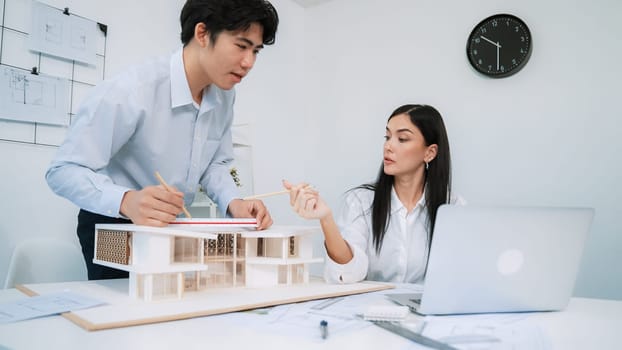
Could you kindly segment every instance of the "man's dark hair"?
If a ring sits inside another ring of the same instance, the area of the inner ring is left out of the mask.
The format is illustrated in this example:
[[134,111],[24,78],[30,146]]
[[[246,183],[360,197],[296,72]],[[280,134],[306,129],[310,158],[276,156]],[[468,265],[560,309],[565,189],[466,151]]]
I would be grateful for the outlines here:
[[228,31],[244,31],[248,29],[252,23],[258,23],[263,29],[263,44],[270,45],[275,42],[275,36],[279,21],[277,12],[270,2],[263,0],[188,0],[185,4],[181,12],[180,18],[181,26],[181,40],[184,46],[188,44],[194,36],[195,26],[199,23],[204,23],[208,32],[210,33],[210,40],[213,44],[219,35],[223,30]]

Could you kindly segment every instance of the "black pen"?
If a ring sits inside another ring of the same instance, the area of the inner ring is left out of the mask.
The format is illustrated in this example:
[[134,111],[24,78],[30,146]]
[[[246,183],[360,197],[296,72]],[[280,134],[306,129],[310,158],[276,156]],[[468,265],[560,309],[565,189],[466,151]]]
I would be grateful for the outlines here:
[[320,327],[321,335],[322,339],[326,339],[328,335],[328,323],[326,320],[322,320],[320,323]]

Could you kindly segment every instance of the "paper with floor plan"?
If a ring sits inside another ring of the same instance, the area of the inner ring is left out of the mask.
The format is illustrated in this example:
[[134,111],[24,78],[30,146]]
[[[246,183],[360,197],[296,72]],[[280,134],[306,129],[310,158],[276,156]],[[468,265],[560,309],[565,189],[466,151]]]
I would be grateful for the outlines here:
[[2,107],[0,114],[1,119],[61,125],[69,125],[69,80],[41,74],[36,75],[24,70],[2,66],[0,70],[0,103]]
[[102,301],[91,298],[75,293],[67,291],[47,294],[0,304],[0,323],[4,323],[13,322],[72,311],[93,307],[103,304]]
[[93,65],[96,63],[96,37],[97,23],[79,16],[69,13],[65,14],[61,10],[38,1],[32,1],[32,19],[31,32],[29,36],[29,48],[32,50],[52,55]]
[[[419,293],[423,291],[422,285],[405,284],[397,284],[395,289],[294,304],[283,305],[247,312],[222,315],[222,320],[233,325],[241,323],[262,331],[285,336],[311,339],[320,343],[322,339],[318,326],[321,320],[327,320],[330,336],[348,336],[353,332],[369,327],[375,327],[371,322],[362,320],[360,316],[370,305],[394,305],[385,295],[395,293]],[[462,350],[495,350],[516,349],[547,350],[551,349],[550,341],[536,324],[529,320],[530,313],[481,314],[450,316],[422,316],[412,313],[400,324],[405,328],[448,344]],[[421,345],[410,342],[403,349],[424,349]]]
[[500,314],[483,314],[448,316],[426,316],[422,334],[461,349],[493,350],[516,349],[545,350],[552,349],[549,339],[543,333],[539,327],[528,319],[529,313],[504,313]]

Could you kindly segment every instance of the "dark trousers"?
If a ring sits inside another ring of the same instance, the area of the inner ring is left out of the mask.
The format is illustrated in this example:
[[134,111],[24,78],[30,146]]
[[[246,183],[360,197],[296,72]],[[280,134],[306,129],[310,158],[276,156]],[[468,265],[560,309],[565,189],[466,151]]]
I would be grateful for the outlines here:
[[132,222],[126,219],[109,217],[97,214],[81,209],[78,215],[78,219],[77,234],[80,242],[88,273],[88,279],[92,280],[126,278],[129,276],[128,272],[111,268],[93,263],[94,254],[95,224],[107,224],[130,223]]

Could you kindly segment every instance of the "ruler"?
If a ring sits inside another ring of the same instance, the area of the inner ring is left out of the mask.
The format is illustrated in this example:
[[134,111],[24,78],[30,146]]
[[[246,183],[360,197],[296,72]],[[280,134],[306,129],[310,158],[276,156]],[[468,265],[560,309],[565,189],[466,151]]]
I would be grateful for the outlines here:
[[444,350],[458,350],[458,349],[447,344],[414,332],[394,322],[380,321],[371,321],[376,325],[395,334],[399,335],[421,345],[423,345],[433,349]]

